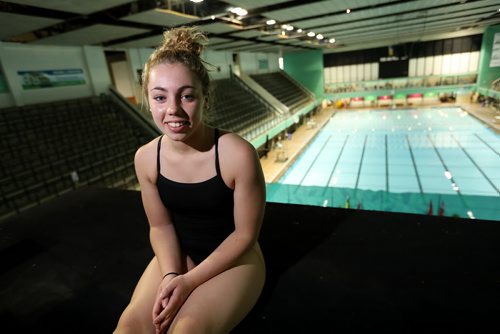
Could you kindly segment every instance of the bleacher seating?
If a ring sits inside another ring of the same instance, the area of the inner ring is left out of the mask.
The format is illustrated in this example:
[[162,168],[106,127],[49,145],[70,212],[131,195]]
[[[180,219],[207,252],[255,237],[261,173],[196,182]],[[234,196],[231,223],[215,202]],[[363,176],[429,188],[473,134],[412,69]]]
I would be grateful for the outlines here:
[[147,134],[114,105],[108,96],[104,96],[10,108],[0,109],[1,136],[0,153],[2,157],[0,168],[0,195],[2,202],[0,213],[0,219],[24,210],[79,187],[86,186],[99,186],[129,189],[137,186],[133,162],[134,153],[139,146],[152,138]]
[[246,89],[235,79],[227,78],[229,79],[220,79],[214,81],[214,98],[212,111],[209,116],[209,123],[214,126],[237,133],[245,137],[260,128],[267,129],[274,124],[274,121],[277,116],[260,100],[256,96]]
[[309,95],[294,82],[291,80],[281,72],[276,72],[257,74],[250,75],[253,80],[254,80],[278,100],[289,108],[292,113],[307,103],[313,102]]

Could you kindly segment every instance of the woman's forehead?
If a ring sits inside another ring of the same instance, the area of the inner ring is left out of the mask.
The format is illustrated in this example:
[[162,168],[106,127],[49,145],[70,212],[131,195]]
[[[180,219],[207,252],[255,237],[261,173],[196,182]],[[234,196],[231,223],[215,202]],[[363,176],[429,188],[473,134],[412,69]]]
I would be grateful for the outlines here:
[[152,84],[156,85],[161,83],[166,84],[175,84],[183,86],[189,86],[198,87],[200,84],[198,77],[187,67],[183,64],[179,63],[163,63],[155,66],[151,69],[150,76],[149,86]]

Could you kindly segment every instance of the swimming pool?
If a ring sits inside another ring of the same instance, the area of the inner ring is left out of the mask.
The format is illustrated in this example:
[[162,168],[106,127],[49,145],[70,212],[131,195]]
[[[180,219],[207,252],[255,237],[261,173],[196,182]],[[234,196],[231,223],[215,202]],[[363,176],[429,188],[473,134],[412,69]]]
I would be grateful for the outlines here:
[[500,220],[500,136],[460,108],[430,108],[412,109],[349,110],[336,112],[276,184],[267,184],[269,201],[341,207],[357,207],[365,209],[417,213],[425,213],[493,220]]

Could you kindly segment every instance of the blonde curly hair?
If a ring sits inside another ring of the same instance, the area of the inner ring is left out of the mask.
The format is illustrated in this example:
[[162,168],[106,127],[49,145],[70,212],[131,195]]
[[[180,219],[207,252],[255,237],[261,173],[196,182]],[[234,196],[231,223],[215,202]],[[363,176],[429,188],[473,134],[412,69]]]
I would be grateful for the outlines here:
[[[202,86],[202,93],[210,103],[211,87],[210,78],[208,73],[210,64],[206,62],[200,57],[205,45],[209,42],[207,36],[196,27],[180,27],[168,30],[163,33],[163,41],[161,45],[155,49],[145,64],[142,74],[142,90],[144,99],[149,105],[147,88],[151,69],[155,66],[162,63],[182,63],[194,73],[200,79]],[[211,104],[208,102],[207,107]]]

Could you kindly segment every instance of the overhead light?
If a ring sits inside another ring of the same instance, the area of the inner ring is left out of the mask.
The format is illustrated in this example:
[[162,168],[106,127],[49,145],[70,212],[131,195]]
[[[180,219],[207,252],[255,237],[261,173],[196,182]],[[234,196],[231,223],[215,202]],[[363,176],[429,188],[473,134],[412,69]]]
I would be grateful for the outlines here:
[[329,43],[335,43],[336,39],[335,41],[335,38],[330,38],[329,41]]
[[248,11],[240,7],[233,7],[229,8],[229,11],[239,16],[244,16],[248,14]]
[[293,26],[289,25],[286,27],[287,32],[288,31],[291,31],[295,28]]
[[205,1],[203,0],[189,0],[194,3],[199,3]]
[[347,9],[346,12],[347,13],[349,14],[351,11],[350,9]]
[[267,20],[266,23],[268,25],[272,25],[276,24],[276,21],[273,19],[269,19],[271,20]]
[[302,33],[303,31],[303,30],[299,28],[300,29],[297,29],[298,34],[299,33]]
[[325,37],[321,34],[319,34],[315,37],[319,40],[321,40]]
[[307,36],[311,37],[315,37],[313,36],[317,35],[313,32],[311,31],[307,33]]

